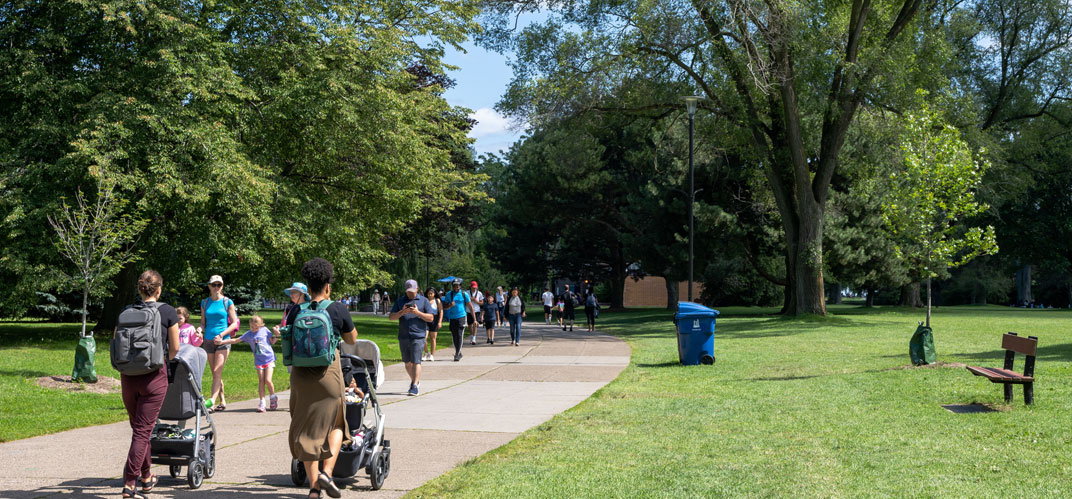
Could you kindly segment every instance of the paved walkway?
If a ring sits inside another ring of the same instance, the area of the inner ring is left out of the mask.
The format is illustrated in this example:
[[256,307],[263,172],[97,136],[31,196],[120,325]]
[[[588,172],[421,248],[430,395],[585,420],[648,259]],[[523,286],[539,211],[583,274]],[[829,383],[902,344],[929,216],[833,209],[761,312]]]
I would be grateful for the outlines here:
[[[509,346],[507,328],[498,331],[496,345],[465,345],[461,362],[452,362],[453,349],[440,349],[434,362],[424,362],[420,397],[407,397],[408,379],[401,364],[386,367],[386,380],[379,393],[387,417],[385,435],[392,443],[392,468],[382,490],[372,493],[367,475],[361,470],[353,479],[337,480],[346,497],[398,497],[467,460],[509,442],[520,433],[581,402],[616,377],[629,362],[630,347],[615,337],[579,332],[568,333],[541,323],[523,325],[521,347]],[[129,442],[129,427],[126,422],[92,427],[0,444],[0,498],[62,497],[74,494],[81,497],[118,497],[121,470]],[[255,400],[229,404],[227,411],[214,415],[219,434],[216,475],[195,492],[184,483],[170,478],[164,465],[154,469],[162,478],[152,497],[305,497],[307,489],[293,487],[289,474],[287,392],[281,393],[281,411],[257,414]]]

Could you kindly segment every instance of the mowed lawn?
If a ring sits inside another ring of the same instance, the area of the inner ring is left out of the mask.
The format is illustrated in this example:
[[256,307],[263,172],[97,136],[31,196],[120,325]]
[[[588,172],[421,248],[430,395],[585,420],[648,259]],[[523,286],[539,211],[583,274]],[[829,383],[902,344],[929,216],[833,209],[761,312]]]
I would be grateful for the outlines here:
[[[1011,405],[1004,406],[1001,387],[958,367],[909,368],[908,342],[924,312],[916,310],[837,307],[824,319],[792,320],[756,315],[756,309],[723,309],[715,337],[717,363],[713,366],[680,366],[669,313],[655,310],[603,314],[601,329],[625,339],[632,347],[632,361],[619,378],[576,407],[527,432],[505,446],[477,458],[412,492],[412,496],[513,497],[721,497],[725,496],[834,497],[898,496],[1067,497],[1072,494],[1072,312],[1057,310],[1026,310],[997,307],[948,307],[936,310],[933,320],[939,362],[1002,366],[1001,336],[1006,330],[1039,337],[1034,406],[1024,406],[1020,386]],[[1000,412],[954,415],[941,404],[990,404]],[[1023,356],[1018,354],[1016,370],[1023,370]]]
[[[30,437],[85,426],[123,421],[127,417],[119,394],[95,394],[42,388],[36,384],[36,378],[44,376],[71,376],[80,324],[61,324],[10,322],[0,322],[0,442]],[[257,397],[257,379],[250,347],[245,343],[234,345],[223,374],[228,403]],[[384,364],[392,364],[401,361],[397,339],[397,323],[389,321],[383,316],[354,315],[359,338],[373,340],[379,345]],[[108,349],[109,337],[97,338],[96,365],[98,376],[120,377],[111,367]],[[273,378],[277,392],[289,389],[289,376],[279,356]],[[262,311],[269,327],[279,323],[281,311]],[[211,374],[207,369],[203,379],[203,390],[207,397],[211,384]],[[452,341],[449,334],[438,337],[441,345],[448,346]],[[247,316],[241,316],[243,328],[249,325]],[[191,321],[197,325],[199,318],[194,317]]]

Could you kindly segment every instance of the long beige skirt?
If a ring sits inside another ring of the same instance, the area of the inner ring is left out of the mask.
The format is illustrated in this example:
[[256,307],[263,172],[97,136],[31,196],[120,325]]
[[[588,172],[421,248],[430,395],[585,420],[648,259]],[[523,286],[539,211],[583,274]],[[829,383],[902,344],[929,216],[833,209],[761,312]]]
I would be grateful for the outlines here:
[[291,416],[291,422],[289,430],[289,443],[292,456],[300,461],[308,462],[325,460],[332,455],[328,442],[328,433],[335,428],[336,421],[341,419],[344,433],[344,444],[350,441],[349,430],[346,426],[343,398],[344,388],[340,360],[337,356],[332,366],[322,367],[292,367],[289,405]]

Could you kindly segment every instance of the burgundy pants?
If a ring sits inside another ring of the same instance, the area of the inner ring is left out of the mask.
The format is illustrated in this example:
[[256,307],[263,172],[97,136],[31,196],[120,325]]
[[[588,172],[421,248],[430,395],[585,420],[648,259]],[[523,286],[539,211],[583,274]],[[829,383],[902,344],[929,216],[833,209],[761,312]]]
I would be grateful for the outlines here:
[[121,375],[122,396],[132,430],[132,438],[124,470],[124,479],[127,483],[150,474],[150,436],[164,400],[168,384],[166,368],[161,368],[157,372],[136,376]]

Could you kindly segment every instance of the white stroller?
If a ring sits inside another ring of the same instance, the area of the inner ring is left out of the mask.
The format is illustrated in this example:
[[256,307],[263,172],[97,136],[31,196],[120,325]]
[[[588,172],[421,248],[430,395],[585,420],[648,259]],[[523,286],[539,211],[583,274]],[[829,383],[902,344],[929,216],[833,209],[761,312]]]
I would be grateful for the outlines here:
[[[213,478],[215,471],[215,443],[216,429],[211,417],[208,413],[200,389],[207,358],[206,352],[202,349],[185,343],[180,348],[175,358],[167,365],[169,382],[167,392],[151,437],[151,462],[155,464],[168,464],[171,478],[178,478],[183,466],[187,466],[187,481],[191,489],[197,489],[202,485],[204,478]],[[194,418],[194,428],[185,428],[187,420]],[[164,424],[163,420],[180,422],[183,424]],[[202,415],[207,420],[208,428],[202,426]]]

